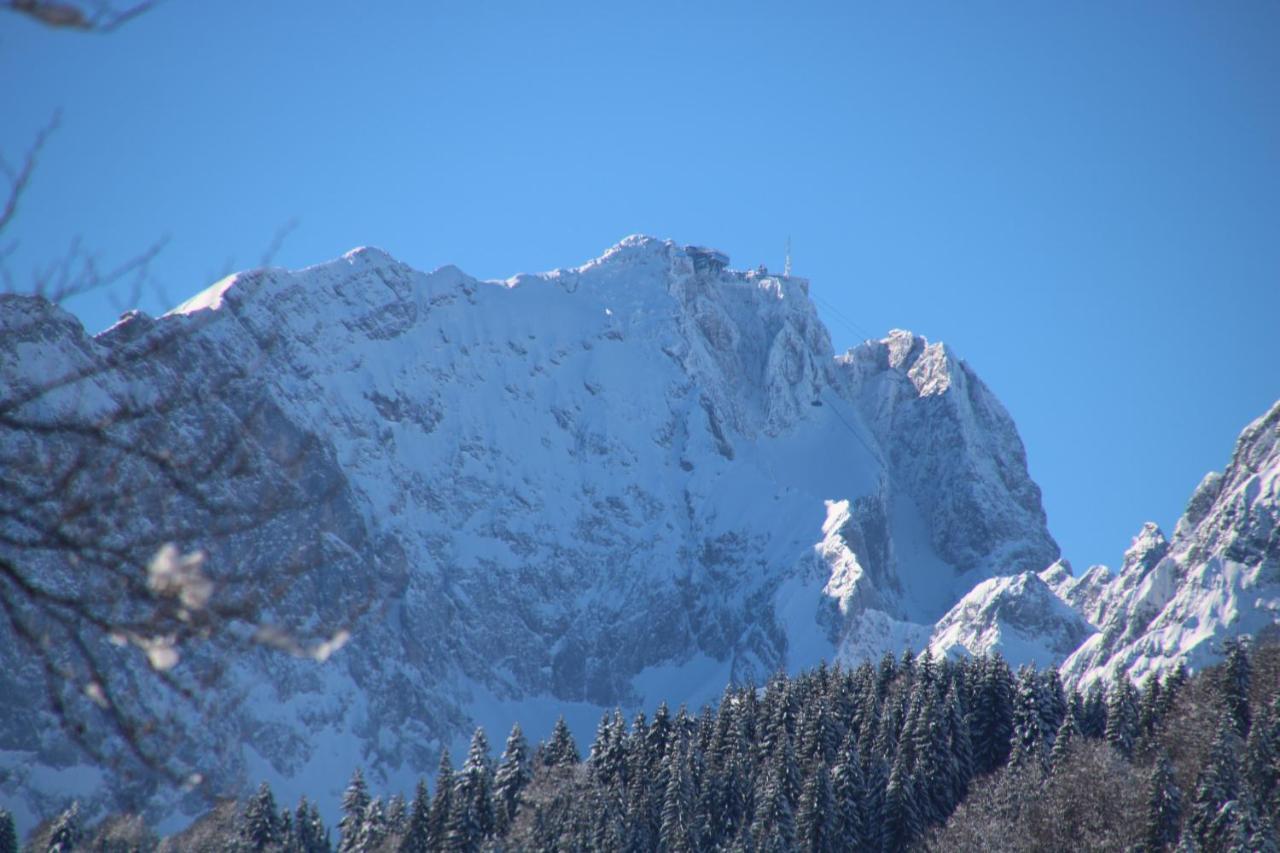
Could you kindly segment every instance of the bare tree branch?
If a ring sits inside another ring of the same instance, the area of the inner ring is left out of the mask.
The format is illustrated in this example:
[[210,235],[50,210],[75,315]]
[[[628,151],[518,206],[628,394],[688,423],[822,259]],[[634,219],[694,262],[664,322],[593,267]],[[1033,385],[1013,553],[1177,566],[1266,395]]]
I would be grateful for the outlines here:
[[[93,760],[128,775],[149,774],[191,790],[206,778],[191,750],[191,720],[215,720],[209,687],[220,684],[228,662],[263,649],[323,662],[339,649],[375,598],[365,591],[347,598],[306,630],[276,623],[272,611],[329,560],[323,525],[303,521],[340,497],[340,482],[317,481],[313,467],[324,451],[310,434],[282,435],[278,409],[254,376],[280,343],[268,334],[251,340],[256,356],[247,364],[226,363],[200,333],[210,318],[151,318],[132,312],[104,336],[92,340],[53,306],[93,290],[128,286],[127,300],[135,305],[164,239],[116,266],[106,267],[76,238],[65,254],[20,283],[6,264],[17,242],[0,251],[0,375],[0,662],[0,683],[26,664],[35,667],[45,687],[45,705],[69,739]],[[6,6],[54,26],[105,31],[152,7],[148,2],[115,12],[110,5],[13,1]],[[39,132],[16,168],[0,160],[8,185],[0,212],[0,238],[10,233],[47,141],[59,125],[57,113]],[[218,556],[238,553],[236,543],[265,531],[278,546],[269,566],[236,565]],[[261,259],[268,266],[297,221],[279,229]],[[207,370],[189,372],[183,359],[213,365]]]
[[106,33],[111,32],[157,5],[158,0],[149,0],[122,7],[109,2],[68,2],[64,0],[10,0],[2,7],[28,16],[44,25],[54,28]]
[[2,160],[3,170],[9,178],[9,185],[3,206],[0,210],[0,236],[16,216],[19,202],[33,175],[41,152],[50,137],[60,125],[61,115],[56,111],[46,125],[37,132],[35,139],[23,158],[21,166],[15,170]]

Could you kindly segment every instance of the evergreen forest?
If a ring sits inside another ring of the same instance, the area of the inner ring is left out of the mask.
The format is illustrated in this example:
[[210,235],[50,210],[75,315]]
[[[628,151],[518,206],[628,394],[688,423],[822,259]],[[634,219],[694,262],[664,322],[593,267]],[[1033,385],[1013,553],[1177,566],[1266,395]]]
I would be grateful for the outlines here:
[[445,752],[433,780],[421,779],[411,797],[376,795],[358,769],[345,789],[341,815],[326,816],[304,798],[293,808],[280,806],[265,783],[248,800],[221,802],[179,835],[158,839],[137,815],[114,815],[86,828],[75,805],[39,827],[21,847],[10,816],[0,811],[0,851],[279,851],[283,853],[424,853],[428,851],[1056,851],[1275,851],[1280,811],[1280,644],[1229,641],[1223,662],[1192,676],[1180,668],[1139,685],[1123,679],[1082,694],[1064,688],[1055,669],[1012,668],[998,655],[954,661],[910,654],[848,669],[823,665],[794,677],[777,675],[764,686],[729,687],[715,706],[673,712],[665,705],[627,721],[618,711],[603,716],[585,756],[562,718],[545,740],[532,747],[517,724],[495,763],[486,732],[477,729],[460,767]]

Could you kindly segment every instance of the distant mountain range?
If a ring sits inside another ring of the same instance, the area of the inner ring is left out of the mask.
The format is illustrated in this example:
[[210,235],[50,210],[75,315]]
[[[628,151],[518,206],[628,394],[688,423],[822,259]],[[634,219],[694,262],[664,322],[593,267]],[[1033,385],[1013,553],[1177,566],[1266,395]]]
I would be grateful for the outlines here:
[[[733,269],[719,251],[631,236],[582,267],[482,282],[451,266],[423,274],[372,248],[303,271],[261,270],[230,276],[159,319],[134,313],[94,338],[63,310],[35,297],[0,296],[0,398],[69,374],[84,377],[24,405],[28,415],[52,419],[181,387],[222,389],[203,414],[127,433],[157,452],[208,445],[252,410],[255,482],[315,482],[317,501],[226,537],[184,535],[181,548],[207,548],[211,567],[270,574],[282,555],[315,540],[313,567],[282,590],[270,613],[283,624],[324,625],[358,612],[349,644],[324,664],[262,652],[233,661],[223,683],[225,712],[200,727],[194,749],[214,779],[234,790],[267,778],[283,800],[323,792],[330,808],[357,764],[383,786],[405,790],[480,723],[497,742],[515,719],[538,738],[562,712],[584,736],[604,709],[711,701],[724,686],[832,660],[850,663],[912,648],[940,655],[1000,651],[1013,663],[1061,664],[1064,680],[1079,685],[1215,661],[1226,637],[1272,629],[1280,618],[1280,403],[1244,430],[1228,467],[1198,487],[1172,538],[1144,527],[1115,573],[1097,566],[1077,578],[1058,554],[1012,418],[972,370],[945,346],[899,330],[836,355],[802,278]],[[21,702],[0,719],[0,800],[26,815],[47,814],[73,795],[107,804],[154,795],[152,787],[122,788],[84,761],[40,702]],[[38,697],[41,679],[0,624],[0,695]],[[136,522],[161,531],[199,513],[177,497]],[[74,434],[34,438],[53,454],[74,452]],[[123,349],[169,336],[147,359],[116,359]],[[77,589],[75,573],[52,558],[40,568]]]

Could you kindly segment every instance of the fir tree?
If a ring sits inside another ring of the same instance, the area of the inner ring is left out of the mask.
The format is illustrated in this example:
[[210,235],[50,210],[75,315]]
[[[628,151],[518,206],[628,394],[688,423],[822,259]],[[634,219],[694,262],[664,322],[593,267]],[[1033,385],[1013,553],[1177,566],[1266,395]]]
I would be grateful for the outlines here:
[[11,813],[4,809],[0,809],[0,853],[19,853],[18,839],[14,819]]
[[495,830],[499,835],[505,835],[515,819],[522,793],[533,775],[527,742],[520,726],[516,722],[509,735],[495,775],[494,790]]
[[1007,762],[1013,731],[1013,678],[1008,666],[1000,655],[996,654],[983,660],[970,720],[970,736],[972,745],[975,775],[982,775],[995,769]]
[[1077,719],[1077,724],[1081,732],[1085,737],[1097,739],[1104,738],[1107,722],[1107,707],[1103,692],[1096,682],[1090,687],[1083,700],[1083,713]]
[[646,764],[650,772],[654,772],[665,765],[666,751],[672,735],[673,726],[668,705],[663,701],[659,705],[645,735],[644,750]]
[[917,686],[923,692],[910,735],[914,757],[913,779],[917,789],[917,801],[923,825],[941,825],[950,814],[955,804],[953,798],[956,787],[951,750],[947,737],[940,697],[934,687],[923,679],[918,679]]
[[1039,681],[1040,687],[1039,707],[1041,715],[1041,731],[1046,739],[1046,746],[1051,747],[1055,736],[1068,712],[1068,700],[1057,668],[1050,668],[1041,674]]
[[368,789],[361,768],[356,767],[348,786],[343,793],[341,804],[343,815],[338,824],[340,833],[339,853],[353,853],[358,850],[356,846],[370,800]]
[[1255,799],[1265,811],[1266,805],[1274,802],[1280,791],[1280,689],[1276,690],[1267,709],[1252,723],[1246,747],[1246,776]]
[[297,848],[297,840],[291,811],[286,807],[280,810],[277,819],[277,824],[279,836],[279,845],[283,850],[292,851]]
[[385,811],[380,797],[375,797],[367,803],[352,850],[362,853],[372,853],[378,850],[388,835],[389,829]]
[[897,675],[897,666],[895,658],[890,652],[886,651],[878,664],[876,676],[876,690],[878,699],[882,701],[887,695],[890,687]]
[[328,830],[320,816],[318,809],[314,804],[309,804],[304,795],[300,800],[295,812],[294,821],[294,850],[298,853],[328,853],[331,849]]
[[1165,677],[1161,687],[1158,714],[1160,719],[1165,718],[1173,707],[1174,703],[1181,692],[1189,677],[1188,671],[1184,663],[1179,662]]
[[1276,853],[1277,849],[1276,837],[1272,823],[1258,808],[1252,797],[1244,796],[1237,805],[1233,822],[1232,851],[1248,851],[1248,853]]
[[667,765],[667,783],[664,791],[659,832],[659,839],[662,849],[671,853],[685,853],[699,848],[695,827],[694,793],[687,756],[677,749],[671,749]]
[[1014,694],[1013,709],[1013,729],[1011,737],[1010,763],[1019,766],[1026,761],[1039,761],[1043,759],[1043,751],[1046,738],[1042,728],[1045,716],[1041,707],[1042,701],[1040,680],[1035,670],[1027,665],[1019,670]]
[[856,743],[851,736],[846,739],[832,773],[835,832],[840,849],[851,850],[875,849],[879,846],[873,842],[867,826],[867,792]]
[[450,816],[453,808],[453,796],[454,776],[448,749],[442,749],[436,780],[435,789],[428,820],[428,849],[434,852],[444,850]]
[[428,853],[430,840],[429,827],[431,805],[426,781],[420,778],[416,786],[414,797],[409,809],[409,814],[404,834],[398,849],[399,853]]
[[657,840],[656,835],[657,831],[650,803],[650,797],[645,784],[641,782],[633,785],[628,789],[624,815],[624,824],[628,841],[627,851],[647,851],[656,849]]
[[562,715],[557,720],[552,733],[551,739],[543,752],[543,765],[549,767],[571,766],[580,763],[581,759],[577,745]]
[[780,760],[774,760],[762,773],[762,790],[756,795],[757,805],[752,834],[756,850],[782,853],[795,849],[795,834],[794,811],[786,793],[787,775]]
[[255,851],[263,851],[283,841],[275,800],[268,783],[264,781],[260,785],[256,793],[247,801],[241,821],[240,836],[247,849]]
[[773,761],[779,773],[779,782],[784,796],[793,815],[798,804],[802,786],[803,780],[790,737],[784,736],[779,753]]
[[1168,755],[1162,751],[1158,756],[1150,774],[1144,839],[1147,852],[1154,853],[1170,849],[1178,840],[1182,815],[1182,794],[1176,783]]
[[883,831],[884,849],[889,853],[899,853],[908,849],[915,840],[919,838],[923,828],[916,799],[916,789],[902,752],[899,753],[893,764],[884,796]]
[[1161,710],[1163,703],[1162,683],[1156,675],[1152,674],[1148,676],[1139,695],[1138,706],[1138,734],[1140,739],[1148,739],[1155,734],[1161,718]]
[[971,728],[961,702],[959,691],[954,688],[949,688],[946,700],[946,722],[950,756],[953,788],[951,799],[953,807],[962,801],[967,794],[970,782],[974,775],[973,751],[970,736]]
[[1055,736],[1048,763],[1051,772],[1056,772],[1062,769],[1068,760],[1077,739],[1081,736],[1074,717],[1070,714],[1066,714]]
[[587,764],[588,768],[594,780],[608,784],[608,771],[602,773],[605,754],[608,748],[612,727],[612,716],[611,712],[604,712],[597,726],[594,738],[588,753]]
[[1234,837],[1237,806],[1240,794],[1240,785],[1238,761],[1240,742],[1235,726],[1235,718],[1228,710],[1220,722],[1217,734],[1207,762],[1198,777],[1194,796],[1187,814],[1183,832],[1184,841],[1197,844],[1205,850],[1228,849]]
[[1246,737],[1249,731],[1251,720],[1249,697],[1251,682],[1251,668],[1245,640],[1239,638],[1230,638],[1224,645],[1225,655],[1220,675],[1219,689],[1238,735],[1242,738]]
[[446,848],[461,853],[471,853],[478,850],[485,839],[492,835],[494,830],[493,773],[489,757],[489,746],[482,728],[477,728],[473,736],[466,762],[455,777],[452,808],[447,826]]
[[397,793],[389,799],[386,809],[386,822],[388,832],[392,834],[403,835],[407,827],[408,813],[408,807],[403,795]]
[[1131,681],[1123,674],[1117,674],[1107,694],[1105,738],[1119,753],[1127,758],[1131,757],[1138,732],[1138,713],[1136,692]]
[[834,853],[847,849],[840,841],[836,822],[837,810],[829,772],[823,764],[817,764],[808,778],[802,791],[796,822],[797,845],[802,849],[814,853]]

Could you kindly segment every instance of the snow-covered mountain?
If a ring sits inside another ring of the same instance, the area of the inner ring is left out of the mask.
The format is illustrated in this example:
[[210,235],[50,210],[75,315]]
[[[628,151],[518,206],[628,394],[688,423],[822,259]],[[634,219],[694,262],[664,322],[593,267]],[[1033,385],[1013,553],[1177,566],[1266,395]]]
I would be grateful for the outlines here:
[[[482,282],[453,267],[420,273],[371,248],[302,271],[261,270],[228,277],[159,319],[135,313],[93,338],[66,312],[35,298],[0,296],[0,403],[66,374],[80,377],[23,405],[24,415],[49,420],[209,388],[209,405],[121,426],[127,440],[189,459],[233,429],[249,436],[250,497],[304,482],[316,499],[220,538],[190,529],[200,510],[175,497],[136,523],[184,531],[182,549],[207,548],[210,567],[275,573],[284,555],[307,554],[307,571],[282,588],[270,614],[286,625],[323,629],[357,615],[349,644],[324,664],[263,652],[235,659],[221,686],[225,711],[200,728],[202,766],[226,788],[269,780],[284,801],[305,792],[330,808],[357,764],[385,788],[406,790],[479,723],[497,740],[517,718],[537,738],[563,712],[585,738],[603,709],[712,700],[726,684],[835,658],[849,661],[931,644],[939,653],[1018,648],[1061,661],[1079,678],[1155,648],[1141,643],[1186,588],[1174,615],[1199,605],[1191,581],[1144,550],[1113,579],[1095,571],[1078,580],[1043,570],[1059,558],[1013,422],[981,380],[947,348],[900,330],[836,356],[802,278],[731,269],[719,251],[632,236],[580,267]],[[1200,491],[1166,558],[1239,577],[1276,575],[1274,410],[1238,464]],[[39,703],[24,703],[0,720],[0,797],[32,813],[50,811],[69,795],[147,796],[146,786],[123,791],[83,762]],[[41,674],[0,635],[0,695],[35,695]],[[25,435],[33,453],[74,454],[76,436]],[[1158,600],[1163,603],[1137,636],[1107,626]],[[55,560],[39,567],[74,591],[83,580]],[[160,338],[170,342],[143,360],[118,356]]]
[[1099,630],[1063,662],[1063,677],[1084,685],[1122,673],[1139,680],[1182,663],[1195,668],[1220,659],[1223,641],[1231,636],[1274,631],[1280,623],[1280,405],[1278,401],[1267,413],[1244,428],[1226,470],[1208,474],[1194,492],[1170,540],[1153,524],[1147,524],[1135,539],[1114,579],[1101,573],[1080,580],[1087,585],[1088,615]]
[[936,654],[975,654],[999,650],[1014,664],[1060,665],[1064,682],[1083,688],[1123,674],[1139,682],[1152,674],[1162,674],[1181,663],[1194,669],[1221,659],[1224,641],[1235,636],[1274,633],[1280,624],[1280,401],[1242,432],[1227,470],[1208,474],[1194,492],[1171,540],[1153,523],[1146,523],[1127,550],[1117,573],[1099,565],[1076,577],[1063,560],[1037,574],[995,578],[978,585],[939,621],[927,642]]
[[[0,312],[12,333],[0,338],[4,388],[24,389],[77,369],[87,377],[28,406],[56,419],[60,407],[101,406],[183,383],[234,387],[245,411],[268,410],[267,424],[254,427],[262,479],[308,476],[328,485],[321,500],[282,523],[220,541],[180,543],[210,548],[211,563],[271,571],[273,558],[308,533],[323,533],[324,563],[275,607],[282,622],[314,621],[310,608],[341,616],[352,595],[376,600],[347,647],[324,666],[267,655],[238,662],[233,679],[243,699],[208,731],[221,778],[247,783],[268,777],[284,797],[304,789],[335,795],[356,763],[404,789],[478,721],[498,737],[516,717],[537,734],[563,709],[586,731],[602,708],[711,699],[731,679],[762,679],[779,667],[798,668],[855,648],[866,655],[900,650],[902,635],[923,632],[972,586],[992,576],[1039,569],[1058,556],[1012,420],[978,378],[946,349],[901,331],[837,357],[801,278],[731,270],[719,252],[632,236],[581,267],[481,282],[450,266],[422,274],[371,248],[302,271],[262,270],[226,278],[160,319],[134,314],[92,339],[62,310],[35,299],[5,296]],[[8,794],[67,786],[69,775],[47,770],[76,764],[49,719],[32,713],[2,733]],[[194,447],[226,423],[220,414],[147,434],[149,441]],[[177,332],[177,341],[147,359],[100,371],[121,348]],[[4,691],[32,689],[33,672],[16,664],[0,673]],[[878,641],[860,630],[868,620],[887,628]]]

